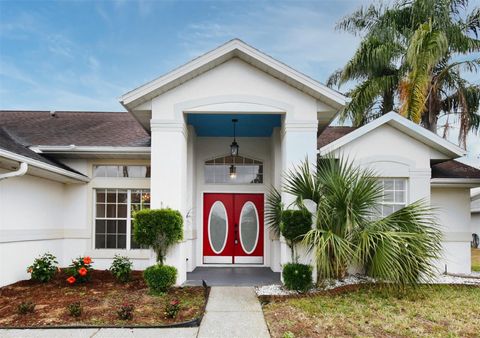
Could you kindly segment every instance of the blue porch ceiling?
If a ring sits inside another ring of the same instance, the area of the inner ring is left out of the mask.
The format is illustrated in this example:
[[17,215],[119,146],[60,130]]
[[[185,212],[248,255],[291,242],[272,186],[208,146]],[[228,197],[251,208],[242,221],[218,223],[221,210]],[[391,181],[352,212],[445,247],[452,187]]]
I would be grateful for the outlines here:
[[281,127],[281,114],[187,114],[187,124],[194,126],[198,137],[233,137],[233,126],[232,119],[238,119],[236,126],[236,136],[241,137],[267,137],[271,136],[274,127]]

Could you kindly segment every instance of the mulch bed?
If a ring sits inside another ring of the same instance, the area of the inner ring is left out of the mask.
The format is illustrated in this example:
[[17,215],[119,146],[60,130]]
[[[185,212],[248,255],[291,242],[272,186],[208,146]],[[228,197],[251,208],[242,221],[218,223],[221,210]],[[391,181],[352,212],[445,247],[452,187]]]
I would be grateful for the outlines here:
[[[30,280],[25,280],[0,288],[0,327],[43,327],[66,326],[116,326],[123,327],[146,326],[167,326],[195,321],[203,316],[208,293],[204,287],[174,287],[163,295],[151,295],[143,279],[141,271],[133,271],[131,281],[125,284],[117,282],[109,271],[92,270],[92,280],[84,284],[69,285],[66,281],[67,276],[64,271],[59,272],[53,280],[47,283],[41,283]],[[134,304],[133,320],[118,320],[117,310],[125,303]],[[180,310],[175,319],[165,317],[165,307],[172,299],[178,299],[180,303]],[[77,318],[70,316],[67,306],[75,302],[80,302],[83,312],[81,316]],[[28,301],[35,303],[34,313],[19,314],[17,309],[19,304]]]

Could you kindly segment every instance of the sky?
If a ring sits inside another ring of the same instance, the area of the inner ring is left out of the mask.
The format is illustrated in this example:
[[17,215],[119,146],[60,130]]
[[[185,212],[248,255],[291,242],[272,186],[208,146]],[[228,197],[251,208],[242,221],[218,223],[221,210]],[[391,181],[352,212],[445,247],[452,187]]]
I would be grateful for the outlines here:
[[[359,38],[334,29],[336,22],[359,7],[372,2],[365,0],[278,1],[156,1],[150,0],[130,1],[126,0],[94,1],[0,1],[0,109],[65,110],[118,111],[124,110],[117,100],[119,96],[175,68],[233,38],[238,38],[321,82],[325,82],[331,72],[344,65],[353,54],[359,42]],[[470,136],[468,144],[470,159],[480,155],[480,138]],[[452,130],[451,139],[456,140],[456,131]]]

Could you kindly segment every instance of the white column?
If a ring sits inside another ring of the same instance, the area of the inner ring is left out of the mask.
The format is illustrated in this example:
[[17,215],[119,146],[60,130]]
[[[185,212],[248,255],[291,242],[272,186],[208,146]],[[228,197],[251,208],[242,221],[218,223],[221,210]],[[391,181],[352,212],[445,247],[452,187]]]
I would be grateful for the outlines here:
[[[290,169],[308,160],[312,166],[316,164],[317,152],[317,132],[318,124],[316,119],[309,121],[284,121],[282,128],[281,143],[282,141],[282,172],[284,173]],[[280,242],[280,263],[283,265],[292,261],[291,251],[282,235]],[[294,196],[282,191],[282,201],[286,207],[295,200]],[[300,256],[304,252],[299,251]],[[302,259],[302,263],[306,263]]]
[[[186,224],[185,219],[187,204],[187,140],[188,134],[184,120],[179,121],[165,120],[151,120],[151,208],[172,208],[181,212]],[[171,265],[176,267],[178,271],[177,284],[183,283],[186,279],[186,249],[185,240],[170,249],[166,258],[166,264]]]

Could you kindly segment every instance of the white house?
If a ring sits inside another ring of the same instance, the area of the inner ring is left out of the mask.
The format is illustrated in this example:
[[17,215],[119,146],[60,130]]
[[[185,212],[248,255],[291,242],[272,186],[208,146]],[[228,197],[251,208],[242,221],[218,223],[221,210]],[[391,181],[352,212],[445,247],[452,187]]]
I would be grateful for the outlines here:
[[[480,171],[453,160],[465,154],[463,150],[394,113],[388,114],[361,128],[327,127],[347,101],[346,97],[238,40],[233,40],[122,96],[119,100],[128,112],[56,112],[0,111],[0,286],[27,278],[26,268],[36,256],[48,251],[56,255],[63,267],[78,255],[91,255],[97,268],[107,268],[116,252],[131,257],[135,267],[141,269],[155,263],[155,256],[150,250],[137,248],[131,235],[131,212],[143,208],[170,207],[181,211],[185,220],[185,240],[170,250],[166,263],[176,266],[179,272],[178,283],[185,281],[187,272],[201,266],[262,266],[277,271],[290,259],[286,244],[264,227],[264,200],[270,186],[281,188],[282,172],[306,158],[314,161],[318,154],[346,154],[360,165],[373,168],[382,176],[387,197],[382,204],[382,212],[386,214],[422,197],[439,207],[439,217],[444,233],[444,258],[438,264],[440,271],[470,273],[470,187],[480,186]],[[238,156],[231,156],[231,145],[234,140],[238,146]],[[292,197],[284,194],[287,201]]]

